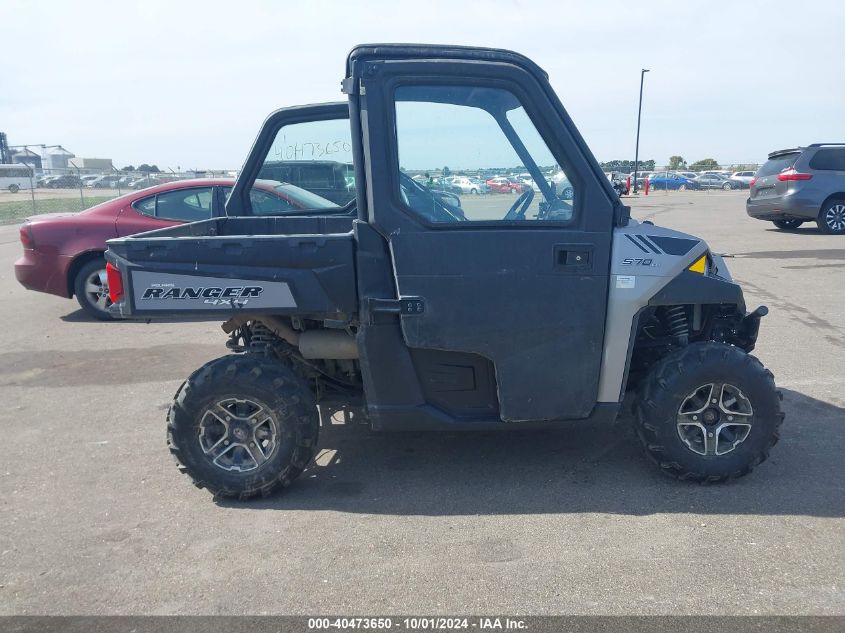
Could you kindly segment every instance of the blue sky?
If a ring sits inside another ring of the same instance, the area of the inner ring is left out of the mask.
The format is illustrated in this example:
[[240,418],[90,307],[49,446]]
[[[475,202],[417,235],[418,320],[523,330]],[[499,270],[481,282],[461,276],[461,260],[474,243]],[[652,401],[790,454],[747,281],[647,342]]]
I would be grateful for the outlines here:
[[724,162],[761,161],[770,150],[814,141],[845,141],[845,48],[842,44],[845,4],[840,2],[652,2],[451,2],[269,2],[249,1],[40,2],[36,0],[0,0],[0,23],[4,24],[4,71],[0,75],[0,127],[13,143],[60,143],[81,157],[112,157],[117,164],[148,162],[171,168],[239,168],[263,118],[272,110],[282,106],[343,99],[339,89],[346,53],[358,42],[401,41],[495,46],[519,51],[543,66],[574,121],[600,160],[633,157],[640,67],[652,69],[646,76],[640,156],[663,162],[677,152],[690,161],[710,156]]

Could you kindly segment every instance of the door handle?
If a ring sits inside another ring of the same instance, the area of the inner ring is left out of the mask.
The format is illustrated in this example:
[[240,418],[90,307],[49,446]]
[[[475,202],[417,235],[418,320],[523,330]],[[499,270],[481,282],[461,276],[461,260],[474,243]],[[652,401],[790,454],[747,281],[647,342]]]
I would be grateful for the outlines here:
[[584,272],[592,270],[593,254],[593,246],[588,244],[560,244],[554,246],[554,268],[558,270],[563,270],[577,272]]

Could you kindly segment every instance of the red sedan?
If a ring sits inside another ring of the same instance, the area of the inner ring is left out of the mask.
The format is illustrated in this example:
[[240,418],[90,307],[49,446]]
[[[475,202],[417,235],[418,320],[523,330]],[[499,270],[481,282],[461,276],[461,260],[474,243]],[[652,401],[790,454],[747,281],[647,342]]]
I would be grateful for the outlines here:
[[[85,312],[100,320],[110,320],[108,290],[103,253],[107,250],[106,240],[183,223],[225,215],[224,203],[234,183],[233,179],[195,179],[165,183],[110,200],[80,213],[63,213],[32,216],[22,224],[19,232],[24,254],[15,264],[16,278],[25,288],[69,298],[75,296]],[[339,208],[336,204],[295,186],[271,181],[257,181],[251,195],[253,213],[257,215],[272,215],[296,212],[300,209]]]
[[523,190],[523,185],[505,177],[497,177],[486,180],[486,184],[491,192],[500,193],[521,193]]

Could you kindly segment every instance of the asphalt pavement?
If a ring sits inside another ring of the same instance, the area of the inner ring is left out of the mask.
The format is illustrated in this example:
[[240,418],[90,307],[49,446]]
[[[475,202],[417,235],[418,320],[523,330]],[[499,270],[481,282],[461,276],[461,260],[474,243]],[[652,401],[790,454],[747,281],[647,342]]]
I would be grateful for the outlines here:
[[646,460],[627,424],[596,426],[568,424],[555,431],[519,433],[376,435],[361,425],[325,425],[317,460],[288,491],[259,501],[216,503],[178,472],[165,446],[164,412],[179,383],[196,367],[227,352],[218,323],[100,323],[87,320],[74,301],[26,291],[15,282],[12,266],[20,251],[16,226],[0,227],[0,374],[2,453],[0,459],[0,615],[11,614],[675,614],[845,614],[845,392],[844,237],[821,235],[813,226],[786,233],[744,215],[744,192],[658,193],[629,200],[634,216],[704,237],[745,289],[748,307],[769,306],[755,354],[773,371],[784,394],[785,425],[770,459],[747,478],[725,485],[707,487],[667,480]]

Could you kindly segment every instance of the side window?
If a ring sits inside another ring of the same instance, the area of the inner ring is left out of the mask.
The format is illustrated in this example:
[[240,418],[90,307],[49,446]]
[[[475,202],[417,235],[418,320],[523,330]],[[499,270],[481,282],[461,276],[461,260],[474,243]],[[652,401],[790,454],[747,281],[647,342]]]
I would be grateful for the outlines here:
[[[275,183],[263,180],[260,185],[253,188],[250,193],[250,202],[252,209],[252,214],[257,216],[284,215],[307,212],[321,208],[322,201],[318,196],[293,185]],[[227,200],[232,191],[232,187],[223,187],[224,198]],[[338,209],[337,205],[329,208]]]
[[204,220],[211,217],[212,202],[213,198],[212,187],[169,191],[157,195],[155,199],[155,217],[171,220],[189,222]]
[[816,153],[810,160],[809,165],[811,169],[841,171],[845,171],[845,148],[832,148],[830,149],[819,149]]
[[141,213],[148,216],[153,217],[155,216],[156,199],[155,195],[138,201],[136,201],[133,205],[134,208]]
[[259,172],[256,182],[262,181],[262,191],[276,191],[264,196],[253,191],[250,198],[254,213],[263,215],[296,211],[340,211],[354,201],[356,194],[355,187],[350,126],[347,118],[318,121],[311,121],[284,126],[279,130]]
[[[405,205],[429,223],[455,223],[469,221],[543,221],[568,222],[573,219],[579,189],[565,169],[554,157],[518,99],[508,91],[496,88],[441,86],[402,86],[395,91],[396,130],[400,170],[399,179],[400,195]],[[445,181],[449,175],[462,176],[484,184],[483,195],[475,195]]]

